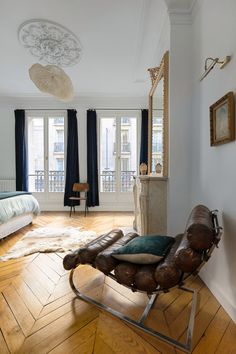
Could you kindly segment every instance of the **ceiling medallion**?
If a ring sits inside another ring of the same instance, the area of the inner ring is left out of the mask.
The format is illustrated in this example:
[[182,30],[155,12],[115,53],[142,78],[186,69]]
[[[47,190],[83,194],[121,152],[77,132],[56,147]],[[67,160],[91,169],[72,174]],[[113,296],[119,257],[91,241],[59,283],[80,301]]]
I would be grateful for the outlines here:
[[40,61],[51,65],[57,65],[61,67],[68,67],[77,64],[81,57],[82,48],[79,39],[68,29],[56,23],[47,20],[35,19],[36,20],[25,21],[20,27],[18,31],[18,37],[21,44],[28,49],[30,53]]

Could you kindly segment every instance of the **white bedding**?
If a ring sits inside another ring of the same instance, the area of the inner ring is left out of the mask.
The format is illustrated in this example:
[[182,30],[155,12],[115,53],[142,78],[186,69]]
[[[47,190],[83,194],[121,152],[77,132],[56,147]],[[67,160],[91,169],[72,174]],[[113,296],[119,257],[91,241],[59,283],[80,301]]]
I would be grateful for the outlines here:
[[0,202],[0,224],[3,224],[7,222],[14,217],[30,213],[37,215],[39,212],[39,205],[36,199],[36,198],[29,194],[22,194],[24,195],[20,195],[9,198],[1,199]]
[[40,211],[38,202],[37,202],[36,198],[29,194],[21,194],[23,195],[18,195],[10,198],[0,199],[0,239],[5,237],[27,225],[31,223],[33,219],[33,214],[37,215]]

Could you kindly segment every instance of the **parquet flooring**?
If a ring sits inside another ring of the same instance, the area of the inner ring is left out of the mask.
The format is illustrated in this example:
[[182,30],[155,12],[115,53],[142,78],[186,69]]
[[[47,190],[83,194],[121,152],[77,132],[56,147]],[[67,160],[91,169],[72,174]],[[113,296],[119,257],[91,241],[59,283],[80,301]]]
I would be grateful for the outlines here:
[[[75,298],[70,288],[68,279],[69,273],[62,268],[62,259],[65,254],[53,253],[48,254],[34,254],[23,258],[0,263],[0,354],[15,353],[23,354],[44,353],[57,354],[61,353],[96,354],[159,354],[181,354],[182,352],[102,312],[94,307]],[[199,292],[193,341],[194,345],[193,354],[236,354],[236,326],[199,277],[188,279],[188,286],[196,288]],[[133,293],[128,289],[121,286],[91,267],[85,265],[77,268],[76,273],[76,282],[85,293],[98,299],[136,320],[141,313],[146,303],[146,295]],[[68,213],[48,212],[37,217],[32,225],[28,226],[0,242],[0,254],[3,254],[28,231],[35,228],[45,226],[81,226],[86,230],[93,230],[100,234],[119,226],[132,226],[133,217],[131,213],[90,213],[86,218],[78,212],[69,219]],[[188,293],[183,293],[178,288],[168,293],[160,295],[147,320],[147,324],[154,329],[178,339],[184,339],[186,334],[186,325],[189,313],[191,297]]]

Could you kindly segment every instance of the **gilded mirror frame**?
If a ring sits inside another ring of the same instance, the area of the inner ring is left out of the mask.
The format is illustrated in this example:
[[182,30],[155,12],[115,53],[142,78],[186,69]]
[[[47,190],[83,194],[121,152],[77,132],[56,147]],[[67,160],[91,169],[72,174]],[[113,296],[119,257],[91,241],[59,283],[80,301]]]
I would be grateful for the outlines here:
[[153,132],[152,128],[153,124],[153,96],[160,80],[163,78],[163,170],[162,177],[168,177],[168,165],[169,145],[168,140],[169,118],[169,52],[167,51],[164,55],[161,62],[159,67],[148,69],[150,73],[151,78],[152,86],[149,93],[149,98],[148,121],[148,174],[151,174],[152,170],[152,142]]

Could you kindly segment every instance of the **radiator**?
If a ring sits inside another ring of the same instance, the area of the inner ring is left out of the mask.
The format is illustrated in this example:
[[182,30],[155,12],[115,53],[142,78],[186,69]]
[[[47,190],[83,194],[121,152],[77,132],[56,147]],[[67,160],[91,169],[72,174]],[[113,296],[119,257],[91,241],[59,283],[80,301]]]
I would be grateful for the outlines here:
[[16,189],[16,184],[15,186],[16,182],[15,179],[0,179],[0,192],[7,191],[15,191]]

